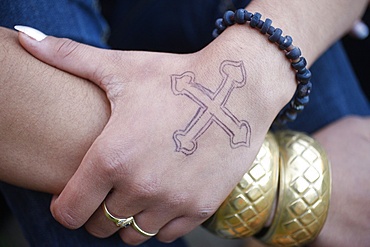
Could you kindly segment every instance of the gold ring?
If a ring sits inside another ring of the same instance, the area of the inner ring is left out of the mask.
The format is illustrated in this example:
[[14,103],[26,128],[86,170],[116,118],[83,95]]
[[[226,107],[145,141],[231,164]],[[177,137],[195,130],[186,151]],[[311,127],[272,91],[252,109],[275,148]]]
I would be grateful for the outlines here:
[[224,238],[243,238],[251,236],[260,231],[269,218],[275,201],[278,185],[278,173],[279,151],[278,145],[272,133],[268,133],[261,148],[248,172],[244,175],[242,179],[212,217],[203,224],[208,230],[217,235]]
[[122,228],[124,228],[128,226],[132,223],[133,223],[134,219],[132,216],[125,219],[126,218],[118,218],[114,216],[108,211],[105,201],[104,200],[103,207],[105,214],[105,216],[110,220],[115,223],[117,227]]
[[143,230],[139,227],[134,219],[132,221],[132,227],[139,233],[146,237],[151,237],[155,236],[158,232],[152,233],[147,232]]
[[272,223],[260,239],[269,245],[278,246],[299,246],[304,245],[314,240],[320,232],[325,222],[328,213],[331,190],[331,175],[330,164],[324,151],[318,143],[312,138],[301,133],[289,131],[275,133],[280,147],[280,187],[279,191],[277,209]]

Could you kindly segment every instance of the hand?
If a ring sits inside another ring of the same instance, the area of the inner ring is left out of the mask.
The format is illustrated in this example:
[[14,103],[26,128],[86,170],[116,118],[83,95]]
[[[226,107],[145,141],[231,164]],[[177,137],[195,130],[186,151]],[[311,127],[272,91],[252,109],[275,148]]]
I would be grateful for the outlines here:
[[314,136],[322,145],[327,152],[332,165],[332,195],[328,218],[321,233],[315,242],[309,245],[313,247],[320,246],[330,247],[362,246],[367,246],[370,241],[370,226],[369,222],[370,218],[370,182],[369,178],[370,170],[370,118],[348,117],[334,123],[316,133]]
[[[94,82],[105,91],[111,105],[111,116],[104,130],[89,149],[80,166],[61,194],[52,201],[51,210],[56,219],[68,228],[78,228],[84,224],[89,232],[98,237],[107,237],[118,231],[124,241],[130,244],[138,244],[148,239],[131,228],[120,229],[105,217],[101,205],[104,200],[110,212],[120,218],[134,216],[137,223],[144,231],[152,233],[159,231],[157,237],[160,241],[169,242],[185,234],[211,216],[245,173],[255,156],[274,117],[291,96],[284,93],[285,102],[264,94],[274,81],[261,71],[251,69],[248,77],[261,83],[249,83],[243,61],[236,56],[235,60],[219,59],[225,57],[233,57],[229,51],[223,53],[218,49],[217,58],[210,56],[216,52],[209,48],[195,54],[181,55],[158,53],[113,51],[97,49],[68,40],[49,37],[40,42],[20,34],[20,41],[25,48],[39,59],[61,69]],[[271,65],[269,72],[274,70],[281,72],[281,66]],[[282,87],[282,91],[291,90],[294,83],[289,87]],[[287,69],[288,75],[293,74]]]

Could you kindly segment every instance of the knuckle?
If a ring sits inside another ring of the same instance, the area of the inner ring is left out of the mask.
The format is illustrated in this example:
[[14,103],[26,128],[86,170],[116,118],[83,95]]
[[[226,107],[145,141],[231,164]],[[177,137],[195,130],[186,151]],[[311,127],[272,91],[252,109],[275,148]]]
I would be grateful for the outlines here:
[[105,150],[97,150],[96,155],[98,156],[97,157],[94,161],[95,164],[100,171],[101,176],[105,178],[109,179],[114,182],[115,180],[127,175],[129,172],[127,166],[126,157],[125,153],[121,150],[114,148],[107,148],[101,147]]
[[72,229],[76,229],[82,226],[81,220],[78,215],[75,211],[68,208],[63,208],[63,209],[57,206],[56,206],[52,208],[52,213],[54,218],[60,223],[67,228]]
[[168,205],[173,208],[181,208],[186,207],[187,202],[189,201],[191,197],[190,197],[189,193],[182,191],[174,193],[173,194],[169,194]]
[[119,76],[113,73],[110,73],[106,71],[102,67],[98,67],[95,71],[93,77],[100,83],[99,86],[104,86],[107,93],[107,95],[108,99],[113,100],[123,95],[125,86],[125,84]]
[[145,177],[141,177],[134,182],[132,184],[132,191],[135,196],[142,199],[155,197],[156,196],[160,194],[161,188],[161,184],[159,179],[153,176],[147,176]]
[[118,173],[121,168],[120,169],[121,162],[119,162],[116,158],[106,155],[108,156],[100,156],[94,160],[94,161],[98,167],[100,173],[102,177],[106,178],[110,178],[114,177]]
[[80,45],[80,43],[78,43],[72,40],[64,38],[62,38],[57,41],[55,45],[55,50],[58,57],[59,58],[66,58],[73,54]]
[[206,220],[210,217],[216,212],[217,208],[217,207],[212,205],[206,204],[202,205],[201,205],[195,208],[193,215],[194,218],[198,221],[202,221],[202,222]]
[[123,75],[118,72],[122,70],[121,64],[122,64],[120,52],[114,51],[108,51],[101,54],[102,60],[107,62],[101,66],[97,66],[94,70],[92,74],[91,80],[92,80],[98,84],[98,86],[105,88],[107,95],[110,100],[113,100],[119,96],[120,96],[125,92],[124,90],[126,83]]

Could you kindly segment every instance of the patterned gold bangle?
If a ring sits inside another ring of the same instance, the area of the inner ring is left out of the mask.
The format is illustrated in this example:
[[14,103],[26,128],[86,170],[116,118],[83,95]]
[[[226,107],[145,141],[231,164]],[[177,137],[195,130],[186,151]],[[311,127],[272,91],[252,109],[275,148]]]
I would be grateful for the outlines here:
[[325,222],[328,213],[329,203],[331,192],[331,177],[330,164],[324,151],[315,140],[304,134],[291,131],[284,131],[276,134],[280,149],[280,181],[279,196],[277,208],[272,224],[267,230],[267,232],[259,239],[268,244],[275,246],[298,246],[306,244],[314,240],[320,232]]
[[[283,131],[275,134],[276,141],[273,134],[269,132],[253,164],[250,169],[217,211],[204,225],[210,231],[223,238],[243,238],[251,236],[257,233],[256,237],[268,244],[274,246],[298,246],[306,244],[314,240],[320,232],[327,217],[331,192],[331,176],[330,165],[325,152],[315,140],[302,133],[290,131]],[[279,183],[279,192],[275,214],[269,227],[261,230],[268,220],[271,210],[277,196],[277,187]],[[278,173],[280,174],[277,180]]]
[[233,191],[223,203],[217,211],[204,225],[208,230],[224,238],[243,238],[251,236],[255,234],[262,229],[270,214],[276,196],[278,181],[278,168],[279,156],[278,145],[272,133],[268,133],[262,146],[251,167]]

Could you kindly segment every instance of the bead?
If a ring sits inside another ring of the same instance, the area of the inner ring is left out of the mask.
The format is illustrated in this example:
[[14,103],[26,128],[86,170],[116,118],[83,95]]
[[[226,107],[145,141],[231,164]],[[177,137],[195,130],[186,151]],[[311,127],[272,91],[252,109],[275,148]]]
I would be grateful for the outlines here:
[[307,69],[303,72],[305,73],[297,73],[296,75],[296,79],[300,82],[304,84],[305,84],[310,80],[312,75],[310,71],[310,70]]
[[274,122],[274,125],[279,127],[283,127],[285,124],[286,126],[287,120],[285,120],[283,115],[279,115]]
[[280,28],[276,28],[272,35],[268,38],[270,42],[272,42],[273,43],[278,41],[282,34],[282,30]]
[[247,11],[246,12],[244,17],[245,21],[251,21],[251,19],[253,16],[253,14]]
[[290,110],[286,110],[285,113],[285,117],[286,117],[288,121],[292,122],[293,121],[297,118],[297,112],[292,109],[288,109]]
[[286,57],[291,60],[295,60],[297,59],[301,56],[301,52],[299,48],[298,47],[294,47],[294,48],[286,53]]
[[257,26],[262,15],[260,13],[256,12],[251,19],[250,24],[251,27],[254,28]]
[[245,12],[247,12],[243,9],[238,9],[235,13],[235,22],[239,24],[244,24],[246,22],[245,17]]
[[279,45],[279,49],[284,50],[285,50],[292,45],[293,40],[292,37],[287,35],[288,36],[285,36],[283,43]]
[[270,26],[267,31],[267,34],[272,35],[274,33],[275,29],[273,26]]
[[234,12],[229,10],[230,11],[226,11],[223,17],[223,23],[226,27],[229,26],[233,25],[235,23],[234,16]]
[[304,97],[310,94],[311,92],[312,87],[312,83],[310,81],[306,84],[299,84],[297,88],[297,93],[298,97]]
[[264,23],[260,31],[262,34],[266,34],[268,30],[272,23],[272,20],[267,18]]
[[281,125],[286,125],[286,124],[289,120],[286,115],[286,110],[283,110],[279,116],[280,120],[280,122],[283,124]]
[[298,112],[302,112],[304,110],[305,106],[300,104],[295,104],[295,102],[293,99],[290,104],[290,107],[296,111]]
[[223,23],[223,19],[222,18],[218,18],[215,23],[216,28],[222,32],[223,31],[227,28],[226,27]]
[[297,71],[298,74],[302,74],[307,73],[307,69],[308,70],[305,66],[304,68],[301,68],[298,70]]
[[220,33],[218,29],[214,29],[212,33],[213,38],[217,38],[218,37]]
[[309,96],[307,95],[308,96],[301,97],[297,97],[295,98],[295,102],[293,102],[297,105],[307,105],[309,101]]
[[278,41],[276,42],[278,46],[282,45],[284,43],[285,37],[281,36],[280,36]]
[[300,71],[306,67],[307,66],[307,62],[305,58],[303,57],[301,57],[298,62],[293,63],[291,64],[294,69],[298,71]]
[[264,21],[260,20],[259,21],[256,27],[259,29],[261,29],[264,23]]

